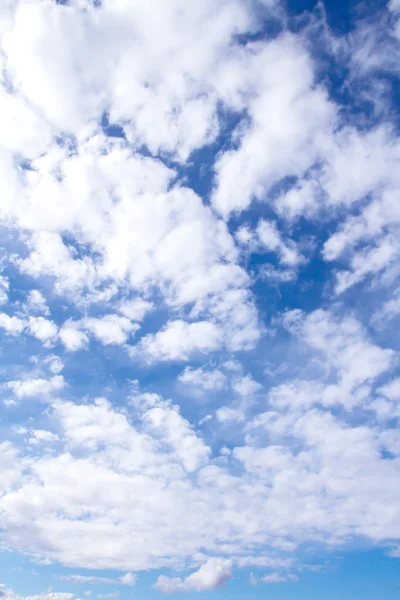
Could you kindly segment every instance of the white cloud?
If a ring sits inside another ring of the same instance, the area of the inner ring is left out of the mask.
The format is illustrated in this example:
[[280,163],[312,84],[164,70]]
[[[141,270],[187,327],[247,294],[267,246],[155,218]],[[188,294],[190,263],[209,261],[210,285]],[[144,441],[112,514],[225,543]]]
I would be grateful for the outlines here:
[[219,558],[211,558],[195,572],[183,579],[176,577],[171,578],[161,575],[157,580],[153,587],[161,591],[168,593],[198,591],[196,592],[211,590],[215,589],[224,585],[232,578],[232,561]]
[[216,166],[217,182],[213,197],[214,207],[226,217],[233,211],[241,211],[248,208],[253,198],[264,200],[271,186],[285,176],[301,176],[318,158],[329,135],[335,112],[323,89],[314,85],[312,64],[306,50],[294,36],[287,34],[265,46],[256,47],[251,55],[245,57],[242,75],[242,85],[249,90],[247,108],[249,115],[249,123],[247,127],[240,126],[238,132],[239,146],[237,150],[228,150],[221,154]]
[[316,380],[296,380],[273,389],[270,394],[270,400],[275,406],[285,405],[310,406],[315,403],[329,405],[342,404],[350,409],[358,405],[366,405],[370,392],[369,387],[377,378],[390,370],[394,363],[395,355],[391,349],[385,349],[373,343],[359,322],[351,317],[338,318],[326,311],[318,310],[306,316],[300,311],[287,312],[283,319],[287,328],[298,337],[301,344],[306,343],[312,351],[316,352],[325,372]]
[[257,230],[258,239],[260,244],[270,251],[279,254],[281,262],[284,264],[292,267],[298,265],[302,259],[299,255],[295,245],[292,241],[289,245],[282,240],[275,224],[264,220],[261,220],[258,225]]
[[218,421],[223,422],[221,423],[232,421],[242,422],[245,420],[245,416],[242,410],[228,407],[223,407],[216,410],[216,414]]
[[156,334],[149,334],[144,337],[136,348],[137,353],[151,360],[187,360],[191,354],[214,351],[220,348],[223,342],[221,330],[213,323],[205,321],[200,321],[192,323],[188,323],[181,320],[169,322],[164,328]]
[[[49,275],[56,278],[55,292],[66,294],[78,294],[82,291],[95,285],[97,276],[95,266],[90,258],[86,256],[82,259],[76,258],[73,248],[65,245],[59,233],[55,233],[47,231],[39,231],[34,233],[29,241],[30,254],[18,263],[20,270],[24,273],[37,278],[44,275]],[[32,223],[29,227],[35,231],[46,223]],[[44,214],[36,210],[32,218],[38,221]],[[63,211],[63,203],[59,201],[59,212]],[[24,218],[29,219],[29,213],[25,212]],[[64,214],[65,219],[68,214]]]
[[345,270],[338,272],[337,279],[336,292],[339,294],[344,292],[350,287],[365,279],[369,275],[374,275],[380,273],[385,269],[396,262],[400,251],[396,239],[391,236],[386,236],[375,245],[354,254],[350,264],[350,270]]
[[118,308],[119,312],[129,319],[133,321],[142,321],[144,317],[148,312],[152,310],[153,304],[140,298],[135,298],[137,299],[122,302]]
[[129,336],[139,328],[136,324],[132,323],[128,318],[119,316],[114,314],[110,314],[100,318],[84,318],[81,323],[81,327],[93,335],[105,345],[120,345],[128,341]]
[[58,332],[58,328],[54,322],[45,318],[41,316],[35,317],[30,316],[28,320],[27,329],[29,333],[44,343],[45,347],[46,346],[52,345],[56,340]]
[[30,291],[27,296],[27,299],[24,307],[27,312],[36,311],[48,315],[50,311],[45,298],[40,291],[35,289]]
[[[132,420],[103,399],[89,405],[58,401],[53,404],[52,423],[58,425],[60,449],[52,456],[28,455],[24,470],[20,457],[10,453],[8,470],[13,480],[13,488],[0,499],[6,541],[16,548],[26,548],[26,538],[31,551],[71,566],[141,570],[145,568],[182,568],[200,549],[208,560],[218,550],[224,550],[221,560],[232,561],[241,566],[256,565],[280,569],[290,567],[265,556],[265,548],[277,544],[293,549],[293,544],[325,540],[327,544],[342,543],[350,537],[363,535],[377,544],[400,535],[397,524],[398,504],[397,499],[398,461],[382,458],[382,444],[394,451],[396,440],[382,439],[380,430],[365,425],[349,426],[327,412],[314,409],[304,412],[293,410],[272,410],[246,422],[247,430],[257,432],[257,445],[236,446],[232,453],[224,456],[224,465],[217,466],[201,438],[171,404],[159,398],[154,406],[136,410]],[[195,578],[163,583],[173,586],[190,585],[192,590],[219,582],[220,569],[209,568]],[[286,442],[294,439],[293,447]]]
[[[68,2],[21,0],[0,7],[0,111],[1,239],[13,297],[28,295],[21,317],[0,313],[0,325],[12,350],[3,367],[10,380],[1,390],[17,398],[34,397],[47,401],[46,410],[31,403],[28,423],[10,425],[12,441],[1,444],[1,538],[7,547],[71,567],[128,571],[118,579],[74,575],[76,583],[134,584],[136,570],[164,568],[178,576],[158,578],[156,587],[170,592],[214,589],[231,578],[233,566],[274,569],[264,582],[292,580],[296,562],[278,563],[298,547],[333,546],[361,539],[396,550],[400,520],[398,496],[400,441],[394,422],[400,418],[393,333],[384,329],[387,319],[398,316],[400,146],[387,111],[382,124],[357,121],[365,94],[352,112],[329,97],[307,38],[311,29],[289,34],[283,8],[278,6],[284,31],[274,39],[259,39],[259,11],[269,17],[275,2],[155,0],[151,3],[105,0],[96,8],[83,0]],[[387,52],[396,42],[400,24],[393,16],[387,32],[393,43],[378,51],[369,37],[357,53],[365,29],[331,40],[336,59],[355,49],[344,88],[351,96],[356,70],[372,73],[379,61],[398,70],[398,51]],[[176,365],[155,365],[159,361],[187,361],[196,358],[178,377],[183,384],[223,393],[223,401],[205,412],[192,404],[180,407],[160,395],[177,375]],[[23,332],[35,336],[47,347],[59,341],[68,353],[30,357],[32,339],[17,339]],[[281,306],[328,305],[331,283],[342,301],[332,309],[280,314]],[[322,254],[302,281],[295,284],[297,270],[313,247]],[[260,385],[248,373],[250,367],[261,371],[269,361],[269,392],[263,400]],[[71,379],[71,401],[53,400],[67,386],[61,374],[64,362]],[[123,388],[143,376],[146,388],[124,399]],[[44,593],[30,600],[73,600],[73,594]],[[266,280],[299,286],[283,297]],[[107,121],[123,130],[124,138],[110,138],[102,125]],[[380,331],[367,331],[369,306],[380,307],[373,322]],[[124,357],[101,346],[119,345],[141,364]],[[36,362],[35,374],[21,376],[27,356]],[[133,347],[130,339],[144,318],[145,332]],[[7,301],[8,281],[0,276],[0,302]],[[350,316],[346,302],[354,285],[359,285]],[[376,112],[383,92],[379,85],[371,103]],[[269,320],[276,328],[275,337],[264,338]],[[259,261],[272,258],[255,279]],[[85,348],[80,360],[69,353]],[[179,574],[188,568],[198,570],[186,577]],[[237,214],[251,207],[244,219]]]
[[126,585],[135,585],[137,578],[135,574],[129,572],[119,578],[113,578],[97,576],[86,576],[74,574],[72,575],[64,575],[59,578],[62,581],[75,584],[84,584],[115,585],[119,584]]
[[190,472],[199,468],[208,458],[210,450],[196,434],[188,422],[179,413],[177,407],[165,406],[157,406],[146,411],[144,422],[147,426],[149,431],[154,435],[161,435],[167,445],[172,448],[176,455],[180,458],[185,469]]
[[73,352],[85,347],[89,340],[88,336],[82,331],[78,328],[78,324],[73,321],[68,321],[60,328],[59,333],[59,337],[61,341],[67,350]]
[[2,304],[6,304],[8,301],[9,281],[9,280],[6,276],[0,275],[0,305]]
[[35,378],[10,381],[5,385],[19,398],[41,396],[46,397],[54,393],[62,390],[65,386],[65,382],[62,375],[56,375],[48,380],[40,378]]
[[262,577],[261,581],[264,583],[268,584],[279,583],[290,581],[298,581],[298,577],[296,575],[292,574],[282,574],[278,572],[275,572],[270,574],[263,577]]
[[372,317],[372,322],[379,327],[385,326],[386,323],[392,319],[397,317],[400,313],[400,289],[395,289],[391,295],[392,297],[381,305],[379,309],[376,311]]
[[4,313],[0,313],[0,327],[3,328],[8,335],[18,335],[22,333],[25,327],[24,321],[19,318],[14,316],[10,316]]
[[54,355],[50,355],[45,358],[43,362],[47,365],[50,372],[56,375],[58,375],[64,368],[64,364],[58,356]]
[[31,430],[29,439],[28,440],[28,444],[35,445],[43,443],[51,443],[59,440],[59,436],[49,431],[36,429],[38,430]]
[[137,581],[137,576],[131,572],[128,572],[120,578],[121,583],[125,585],[135,585]]
[[250,397],[259,392],[262,388],[261,384],[253,379],[251,375],[247,375],[243,377],[235,380],[232,386],[235,392],[239,394],[244,397]]
[[202,368],[194,369],[196,368],[186,367],[184,371],[178,377],[179,381],[187,385],[188,385],[205,390],[215,390],[217,391],[225,388],[227,384],[227,376],[221,371],[219,369],[209,370]]
[[381,394],[390,399],[391,400],[400,400],[400,378],[396,378],[379,388],[378,387],[377,393]]
[[41,593],[29,596],[21,596],[17,594],[10,588],[6,588],[1,584],[0,589],[2,597],[8,600],[75,600],[75,595],[71,593],[63,592],[56,592],[48,591]]

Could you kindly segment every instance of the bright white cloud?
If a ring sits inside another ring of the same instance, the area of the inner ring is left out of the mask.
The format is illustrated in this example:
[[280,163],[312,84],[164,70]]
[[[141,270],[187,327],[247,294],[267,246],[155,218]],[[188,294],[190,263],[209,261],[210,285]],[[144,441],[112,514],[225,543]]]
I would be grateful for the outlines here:
[[316,380],[295,381],[272,390],[271,401],[275,404],[304,404],[310,406],[316,402],[327,405],[342,404],[348,408],[367,403],[369,394],[369,386],[380,376],[391,369],[396,354],[390,349],[385,349],[372,343],[363,327],[352,317],[341,319],[323,310],[318,310],[306,316],[300,311],[293,311],[285,315],[284,321],[289,330],[299,337],[300,343],[306,342],[311,349],[319,353],[322,367],[325,373]]
[[5,330],[5,333],[9,335],[18,335],[22,333],[25,327],[24,321],[19,318],[14,316],[10,316],[4,313],[0,313],[0,327]]
[[140,298],[135,298],[137,299],[122,302],[118,308],[119,312],[129,319],[133,321],[142,321],[144,317],[148,312],[152,310],[153,304]]
[[155,584],[154,588],[167,593],[197,591],[197,592],[215,589],[222,586],[230,580],[232,576],[231,570],[233,561],[219,558],[211,558],[195,572],[183,579],[176,577],[171,578],[161,575]]
[[144,357],[150,360],[187,360],[191,354],[208,352],[218,350],[223,344],[222,334],[219,328],[213,323],[205,321],[201,321],[189,323],[180,320],[169,322],[164,329],[155,334],[149,334],[142,339],[137,350],[139,356],[143,353]]
[[252,53],[243,58],[242,85],[247,87],[250,96],[248,102],[249,123],[247,127],[239,126],[237,134],[240,146],[235,150],[228,150],[221,154],[216,166],[217,182],[212,202],[220,213],[227,216],[233,211],[241,211],[249,207],[252,199],[265,200],[270,187],[285,176],[301,176],[318,158],[329,137],[331,126],[334,120],[335,110],[323,89],[314,85],[312,63],[305,49],[294,36],[287,34],[265,46],[256,47]]
[[[81,569],[116,569],[122,576],[69,575],[63,583],[134,585],[137,570],[166,569],[154,586],[164,592],[213,590],[230,580],[234,568],[268,569],[254,579],[268,583],[297,580],[296,548],[335,547],[360,538],[398,554],[400,449],[397,339],[389,321],[399,316],[400,148],[384,73],[398,73],[400,28],[397,0],[390,1],[385,31],[368,23],[356,24],[351,36],[334,37],[315,12],[308,26],[296,34],[281,3],[270,0],[137,1],[105,0],[101,3],[10,0],[0,6],[0,132],[1,226],[0,302],[8,307],[0,315],[3,340],[1,393],[10,418],[1,423],[6,441],[0,444],[0,543],[41,560]],[[308,39],[315,34],[345,74],[346,106],[325,86],[318,57]],[[263,19],[277,18],[283,30],[278,36],[259,36]],[[28,600],[74,600],[74,594],[48,592]],[[200,390],[207,403],[187,403],[185,397]],[[25,600],[6,589],[8,600]],[[15,401],[25,398],[41,399],[22,405]],[[68,385],[69,400],[58,398]],[[57,345],[57,355],[45,352]]]
[[44,361],[51,373],[58,375],[64,368],[64,364],[58,356],[54,355],[50,355],[45,358]]
[[88,343],[89,339],[87,335],[82,331],[78,328],[78,324],[73,321],[68,321],[60,328],[59,333],[59,337],[62,343],[68,351],[74,352],[84,347]]
[[53,344],[57,336],[58,328],[54,322],[43,317],[34,317],[30,316],[28,320],[27,329],[29,333],[44,343],[45,347]]
[[56,375],[48,380],[40,378],[29,378],[21,380],[16,380],[7,382],[6,386],[14,393],[17,398],[40,396],[46,397],[52,394],[52,393],[61,391],[66,384],[62,375]]
[[296,266],[301,261],[301,257],[299,255],[293,242],[291,242],[291,246],[288,246],[281,238],[277,230],[275,225],[263,220],[258,224],[257,233],[259,239],[259,243],[267,250],[278,253],[283,264],[290,266]]
[[138,329],[138,326],[131,322],[128,318],[115,315],[106,315],[101,318],[86,318],[82,320],[81,327],[98,339],[105,345],[119,345],[124,344],[132,333]]

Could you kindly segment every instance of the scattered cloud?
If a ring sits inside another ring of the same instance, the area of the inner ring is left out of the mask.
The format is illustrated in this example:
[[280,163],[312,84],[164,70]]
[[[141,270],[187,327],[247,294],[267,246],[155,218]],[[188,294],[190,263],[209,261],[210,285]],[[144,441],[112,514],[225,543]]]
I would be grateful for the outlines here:
[[6,387],[12,391],[17,398],[31,397],[40,396],[47,397],[52,394],[61,391],[65,386],[65,381],[63,375],[56,375],[50,379],[34,378],[28,378],[20,380],[15,380],[7,382]]
[[232,561],[218,558],[211,558],[195,572],[183,579],[176,577],[171,578],[160,575],[153,587],[165,593],[186,592],[195,591],[197,592],[216,589],[226,584],[232,578]]
[[[62,576],[63,585],[114,586],[97,596],[109,599],[136,582],[138,572],[153,570],[156,589],[165,593],[208,591],[226,585],[237,569],[245,569],[251,584],[295,582],[302,569],[299,558],[306,550],[341,548],[360,539],[397,557],[400,538],[398,488],[400,470],[399,345],[395,330],[400,314],[400,152],[397,97],[393,85],[400,73],[400,0],[374,8],[367,3],[348,18],[349,32],[336,33],[329,7],[321,5],[297,19],[280,0],[214,0],[165,2],[10,0],[0,7],[0,177],[2,181],[0,287],[1,394],[8,416],[1,421],[0,472],[1,545],[40,563],[76,569],[76,574]],[[73,593],[48,591],[25,598],[2,586],[0,595],[10,600],[78,600]]]
[[289,581],[294,581],[294,582],[298,581],[298,577],[296,575],[292,574],[282,574],[278,572],[277,572],[267,575],[263,576],[261,580],[264,583],[268,584],[281,583]]

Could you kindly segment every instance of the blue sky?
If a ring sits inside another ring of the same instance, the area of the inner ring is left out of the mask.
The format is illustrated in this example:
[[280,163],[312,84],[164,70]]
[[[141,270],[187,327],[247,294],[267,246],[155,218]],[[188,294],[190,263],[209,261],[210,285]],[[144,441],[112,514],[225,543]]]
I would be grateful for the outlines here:
[[274,600],[395,600],[399,598],[400,518],[400,388],[398,327],[400,320],[400,155],[399,128],[400,2],[314,2],[306,0],[102,1],[9,0],[0,7],[0,248],[0,596],[8,600],[74,600],[114,598],[270,598]]

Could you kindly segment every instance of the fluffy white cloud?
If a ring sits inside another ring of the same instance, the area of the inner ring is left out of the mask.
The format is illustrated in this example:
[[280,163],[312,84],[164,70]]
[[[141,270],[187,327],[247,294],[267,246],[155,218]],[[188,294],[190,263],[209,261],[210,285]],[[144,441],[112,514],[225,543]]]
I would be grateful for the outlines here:
[[54,322],[43,317],[34,317],[30,316],[28,320],[27,331],[32,335],[44,343],[45,346],[51,345],[56,339],[58,332],[58,328]]
[[321,360],[321,373],[318,379],[299,380],[274,388],[269,397],[274,406],[285,405],[310,406],[314,403],[328,405],[342,404],[349,409],[355,406],[368,404],[371,384],[380,376],[389,371],[394,364],[395,354],[391,349],[385,349],[373,343],[359,322],[350,317],[340,318],[320,309],[306,316],[300,311],[287,312],[283,320],[287,327],[301,340],[301,344],[306,343],[317,355],[313,357]]
[[43,362],[47,365],[50,372],[56,375],[58,375],[64,368],[64,364],[58,356],[54,355],[50,355],[45,358]]
[[120,582],[125,585],[135,585],[137,580],[137,576],[131,572],[127,572],[126,574],[120,577]]
[[183,579],[176,577],[171,578],[161,575],[153,587],[166,593],[200,591],[212,590],[222,586],[230,580],[232,576],[232,560],[217,558],[211,558],[195,572]]
[[[0,316],[5,342],[3,373],[9,380],[1,388],[5,403],[30,396],[45,401],[9,413],[27,421],[10,424],[10,442],[1,443],[0,527],[2,543],[10,548],[75,568],[116,569],[127,574],[111,578],[72,574],[64,583],[134,585],[139,569],[169,569],[155,584],[160,591],[199,591],[217,588],[230,578],[233,568],[269,569],[264,583],[295,580],[296,560],[290,554],[300,546],[334,546],[361,539],[397,550],[400,518],[398,494],[400,439],[395,425],[400,417],[394,333],[384,326],[398,314],[400,146],[380,84],[368,103],[377,120],[361,114],[366,95],[361,90],[355,112],[327,92],[307,35],[315,35],[317,19],[299,35],[288,24],[283,8],[272,0],[137,1],[105,0],[100,3],[21,0],[0,6],[0,155],[2,251],[0,301],[12,308]],[[380,64],[395,73],[399,64],[397,2],[393,0],[383,50],[376,51],[368,25],[356,27],[351,37],[329,38],[331,51],[352,74],[343,87],[351,98],[363,73],[374,73]],[[178,385],[176,404],[160,395],[176,384],[176,377],[192,391],[199,388],[213,407],[185,404]],[[264,16],[280,18],[281,35],[259,37]],[[30,600],[73,600],[73,595],[48,592]],[[65,363],[71,400],[56,399],[67,384],[61,374]],[[325,310],[279,312],[293,306],[327,306]],[[296,274],[315,252],[315,261],[299,283]],[[268,394],[249,373],[268,374]],[[30,336],[36,337],[45,347],[60,344],[56,355],[47,355]],[[197,362],[186,367],[156,363],[190,360],[193,356]],[[333,288],[342,303],[329,308]],[[29,359],[37,370],[23,377]],[[282,295],[276,284],[285,282],[290,293]],[[143,320],[144,333],[131,343]],[[376,312],[371,324],[368,320],[371,305]]]
[[46,397],[50,395],[54,392],[59,392],[64,388],[65,382],[62,375],[56,375],[48,380],[40,378],[30,378],[19,380],[15,380],[7,382],[6,386],[14,393],[17,398],[40,396]]
[[42,293],[38,290],[34,289],[28,293],[27,298],[25,305],[25,309],[28,313],[32,311],[35,312],[39,312],[48,315],[50,311],[45,298]]
[[220,390],[226,387],[227,383],[227,377],[223,372],[217,369],[209,370],[202,368],[194,369],[196,368],[186,367],[184,371],[178,377],[179,381],[187,385],[206,390]]
[[237,149],[224,151],[216,164],[217,182],[213,197],[214,207],[226,217],[233,211],[241,211],[248,208],[253,198],[265,200],[270,187],[285,176],[301,176],[319,157],[327,140],[335,114],[335,109],[328,99],[325,91],[314,84],[312,63],[306,50],[294,36],[287,34],[266,45],[257,47],[243,60],[242,83],[249,95],[246,109],[249,115],[248,126],[239,126],[237,134],[239,143]]
[[140,298],[138,298],[131,300],[122,302],[118,308],[119,312],[129,319],[133,321],[142,321],[144,317],[148,312],[152,310],[153,304]]
[[84,332],[79,329],[77,324],[73,321],[68,321],[60,328],[59,333],[59,337],[62,343],[68,351],[72,351],[73,352],[85,347],[89,340],[88,336]]
[[13,316],[11,317],[5,313],[0,313],[0,327],[5,330],[6,334],[11,335],[18,335],[22,333],[25,327],[24,321],[17,317]]
[[244,397],[250,397],[261,390],[262,388],[261,384],[253,379],[251,375],[247,375],[243,377],[234,380],[232,387],[233,387],[234,391]]
[[125,343],[130,335],[139,328],[137,325],[131,322],[128,318],[115,315],[106,315],[101,318],[86,318],[82,320],[81,325],[82,328],[89,332],[105,345],[120,345]]
[[222,332],[214,323],[203,321],[190,323],[181,320],[170,322],[160,331],[156,334],[149,334],[142,339],[136,352],[141,353],[150,360],[186,360],[193,353],[214,351],[220,348],[223,343]]
[[[11,454],[9,471],[14,481],[13,489],[0,498],[1,516],[5,539],[16,548],[25,548],[68,565],[138,570],[150,567],[180,567],[200,550],[210,557],[220,548],[225,548],[222,559],[243,564],[236,556],[253,553],[246,564],[274,565],[265,558],[265,546],[289,542],[301,543],[324,539],[329,543],[342,543],[351,536],[363,536],[380,543],[399,536],[397,490],[400,444],[397,450],[394,441],[383,437],[378,429],[365,426],[349,426],[328,413],[313,409],[304,413],[283,410],[266,412],[246,424],[248,431],[257,432],[256,442],[234,448],[232,455],[224,457],[224,466],[215,464],[202,440],[173,406],[159,398],[131,419],[102,399],[90,405],[58,401],[53,406],[52,422],[59,423],[61,449],[53,456],[31,456],[28,471],[17,470],[21,458]],[[219,581],[220,570],[211,568],[192,580],[193,589]],[[381,456],[383,446],[397,454],[389,461]],[[291,437],[295,441],[292,448],[287,442]],[[219,540],[214,539],[217,526]]]

